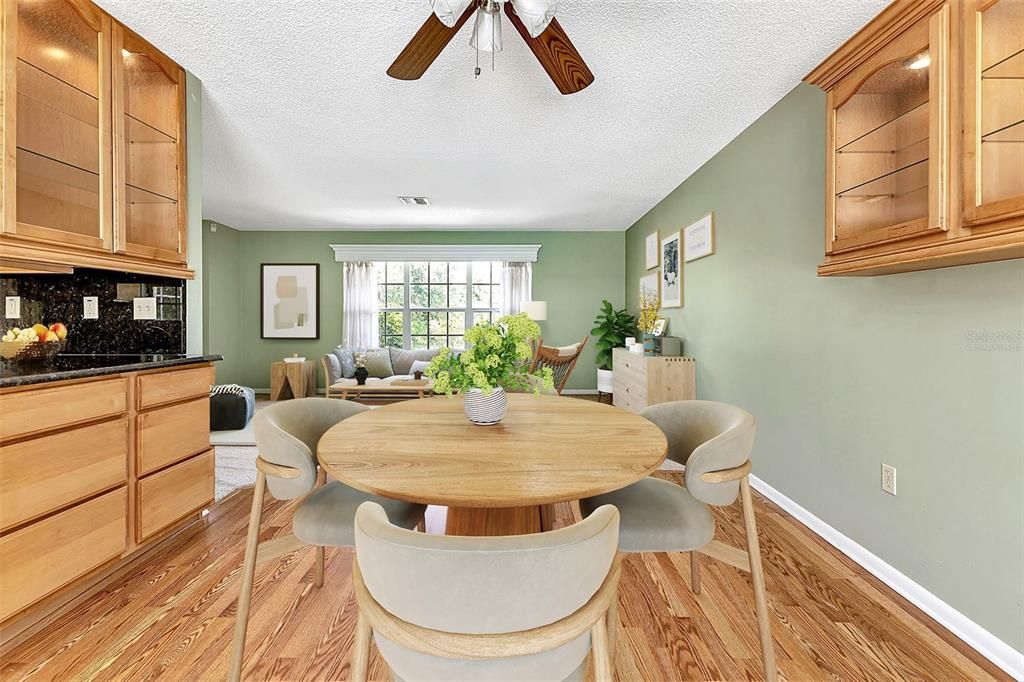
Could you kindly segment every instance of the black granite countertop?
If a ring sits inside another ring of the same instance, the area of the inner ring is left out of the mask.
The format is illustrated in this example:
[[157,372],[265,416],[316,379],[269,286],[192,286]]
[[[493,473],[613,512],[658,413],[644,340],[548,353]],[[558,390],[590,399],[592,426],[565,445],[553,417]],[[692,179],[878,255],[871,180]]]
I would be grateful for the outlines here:
[[4,360],[0,362],[0,388],[18,386],[152,369],[181,365],[224,360],[220,354],[198,355],[172,354],[60,354],[51,360],[41,363],[14,363]]

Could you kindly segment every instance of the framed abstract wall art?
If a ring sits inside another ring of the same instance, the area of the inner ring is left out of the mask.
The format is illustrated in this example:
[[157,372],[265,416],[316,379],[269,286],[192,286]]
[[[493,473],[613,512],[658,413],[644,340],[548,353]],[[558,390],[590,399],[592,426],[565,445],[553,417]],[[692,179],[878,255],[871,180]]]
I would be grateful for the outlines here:
[[319,264],[266,264],[261,264],[261,339],[319,339]]

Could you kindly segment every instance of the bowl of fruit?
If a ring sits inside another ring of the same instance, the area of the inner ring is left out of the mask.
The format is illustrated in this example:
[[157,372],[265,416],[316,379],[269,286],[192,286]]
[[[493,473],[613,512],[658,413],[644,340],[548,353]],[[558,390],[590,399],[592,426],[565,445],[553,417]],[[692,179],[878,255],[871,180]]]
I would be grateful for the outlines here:
[[47,327],[42,324],[36,324],[31,327],[22,329],[15,327],[6,331],[0,339],[0,357],[13,361],[24,362],[49,360],[62,351],[66,345],[67,329],[63,323],[58,322]]

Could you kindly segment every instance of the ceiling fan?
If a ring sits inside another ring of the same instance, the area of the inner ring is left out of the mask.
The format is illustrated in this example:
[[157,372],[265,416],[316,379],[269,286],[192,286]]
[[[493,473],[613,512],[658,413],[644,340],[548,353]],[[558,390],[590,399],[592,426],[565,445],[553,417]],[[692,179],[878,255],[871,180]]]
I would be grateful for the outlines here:
[[[472,37],[470,43],[478,52],[490,52],[492,56],[502,50],[501,31],[501,16],[502,10],[524,40],[560,92],[566,95],[581,91],[594,81],[594,76],[554,16],[556,0],[430,0],[433,11],[387,71],[389,76],[402,80],[414,80],[420,78],[471,16],[476,15]],[[480,72],[478,64],[476,70],[478,76]]]

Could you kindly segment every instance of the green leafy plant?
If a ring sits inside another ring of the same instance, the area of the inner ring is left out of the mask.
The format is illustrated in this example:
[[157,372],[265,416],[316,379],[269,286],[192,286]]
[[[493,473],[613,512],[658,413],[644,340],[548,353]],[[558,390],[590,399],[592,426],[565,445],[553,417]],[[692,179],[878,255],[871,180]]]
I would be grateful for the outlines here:
[[630,336],[635,336],[637,323],[636,317],[628,313],[625,309],[615,310],[609,301],[603,299],[601,311],[595,320],[595,327],[591,330],[591,334],[597,336],[597,364],[600,369],[611,370],[613,362],[613,349],[624,345],[625,339]]
[[425,370],[425,374],[434,380],[433,391],[451,396],[453,392],[478,388],[487,396],[498,386],[508,390],[531,390],[537,394],[542,387],[548,390],[553,389],[553,376],[551,368],[545,368],[535,374],[530,374],[527,369],[532,353],[529,341],[540,336],[539,326],[524,313],[503,316],[494,323],[480,322],[465,332],[465,340],[471,347],[457,355],[447,348],[442,348]]

